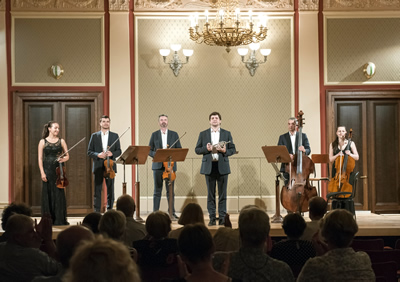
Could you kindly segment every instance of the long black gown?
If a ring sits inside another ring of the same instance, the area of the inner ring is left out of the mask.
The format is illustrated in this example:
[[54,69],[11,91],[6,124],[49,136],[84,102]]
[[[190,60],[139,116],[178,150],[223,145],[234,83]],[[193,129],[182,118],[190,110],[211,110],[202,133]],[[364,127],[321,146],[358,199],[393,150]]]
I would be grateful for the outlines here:
[[41,204],[42,214],[47,213],[51,215],[53,221],[53,225],[68,225],[67,219],[66,202],[65,192],[64,189],[57,188],[56,183],[57,177],[56,173],[56,169],[58,166],[58,162],[55,161],[58,157],[63,151],[61,144],[61,138],[55,143],[51,143],[44,139],[43,158],[43,168],[47,178],[47,182],[43,182],[42,191],[42,202]]

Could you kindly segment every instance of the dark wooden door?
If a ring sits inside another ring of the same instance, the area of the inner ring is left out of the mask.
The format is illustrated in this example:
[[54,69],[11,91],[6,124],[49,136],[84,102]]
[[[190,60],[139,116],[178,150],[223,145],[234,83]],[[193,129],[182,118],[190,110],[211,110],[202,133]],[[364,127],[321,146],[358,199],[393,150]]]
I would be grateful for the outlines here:
[[333,91],[328,94],[328,99],[331,103],[332,110],[330,119],[333,120],[333,125],[328,125],[328,142],[334,139],[336,126],[341,125],[346,126],[348,132],[351,127],[353,130],[353,140],[357,147],[361,159],[356,163],[355,171],[360,171],[360,179],[357,186],[355,202],[357,209],[369,210],[378,213],[400,212],[400,116],[399,112],[400,102],[400,93],[395,91],[391,92],[387,91],[375,92],[350,92]]
[[[91,133],[96,131],[96,117],[102,113],[96,111],[99,103],[99,93],[92,95],[84,93],[69,95],[61,95],[46,93],[42,94],[32,93],[24,93],[16,96],[17,103],[14,109],[15,123],[23,129],[14,126],[15,151],[16,155],[14,167],[24,167],[14,171],[14,200],[23,201],[31,206],[35,214],[40,214],[42,184],[38,164],[38,146],[44,125],[51,120],[57,121],[60,126],[60,137],[64,139],[70,148],[84,137],[87,138],[70,151],[70,158],[66,165],[67,171],[66,175],[69,181],[69,186],[65,189],[67,202],[67,216],[88,214],[93,208],[93,182],[91,170],[91,160],[87,156],[87,148]],[[23,153],[19,154],[18,148],[22,148]],[[17,110],[22,107],[22,111]]]

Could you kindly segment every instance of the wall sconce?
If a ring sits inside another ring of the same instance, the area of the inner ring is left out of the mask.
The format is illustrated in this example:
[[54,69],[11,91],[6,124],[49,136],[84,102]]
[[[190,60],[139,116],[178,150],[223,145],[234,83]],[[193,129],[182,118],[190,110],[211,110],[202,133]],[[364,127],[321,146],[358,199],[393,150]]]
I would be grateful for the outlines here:
[[181,44],[172,44],[170,48],[174,51],[173,58],[170,62],[166,63],[166,58],[170,53],[170,49],[160,49],[159,51],[162,56],[163,56],[163,60],[165,64],[169,64],[173,72],[176,77],[179,75],[179,72],[183,65],[188,63],[189,61],[189,57],[193,54],[193,50],[189,49],[183,49],[183,53],[186,57],[186,62],[182,63],[178,56],[178,52],[181,48]]
[[60,64],[53,64],[50,68],[50,72],[53,77],[58,80],[59,79],[63,76],[64,72],[63,66]]
[[239,54],[242,58],[242,61],[245,65],[247,69],[248,69],[251,76],[254,76],[255,72],[259,65],[265,63],[267,60],[267,56],[271,53],[271,49],[260,49],[260,53],[264,56],[264,61],[260,60],[259,62],[256,57],[256,52],[260,47],[260,43],[252,43],[248,45],[251,50],[251,52],[249,57],[245,62],[244,57],[248,53],[248,49],[246,48],[239,48],[237,49]]

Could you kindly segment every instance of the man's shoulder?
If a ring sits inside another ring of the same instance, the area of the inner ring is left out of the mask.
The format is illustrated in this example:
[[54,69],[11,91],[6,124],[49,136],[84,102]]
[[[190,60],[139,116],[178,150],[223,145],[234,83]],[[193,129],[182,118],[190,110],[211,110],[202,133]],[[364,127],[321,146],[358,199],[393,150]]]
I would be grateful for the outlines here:
[[210,131],[210,128],[208,128],[200,132],[200,135],[204,135],[205,134],[209,131]]
[[230,135],[230,131],[226,130],[227,129],[220,128],[220,132],[223,133],[229,133]]
[[285,133],[284,133],[279,136],[280,138],[284,138],[284,137],[289,135],[289,133],[287,132]]

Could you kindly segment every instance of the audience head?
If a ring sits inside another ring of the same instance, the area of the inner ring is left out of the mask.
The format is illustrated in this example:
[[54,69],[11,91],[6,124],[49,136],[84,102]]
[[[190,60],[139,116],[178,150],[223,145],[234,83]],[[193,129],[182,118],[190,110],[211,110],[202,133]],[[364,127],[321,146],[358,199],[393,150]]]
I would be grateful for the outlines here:
[[296,213],[292,213],[285,216],[283,220],[282,227],[285,233],[289,239],[297,239],[301,237],[306,227],[306,223],[302,216],[300,214]]
[[70,261],[70,266],[65,278],[66,281],[75,282],[120,281],[131,281],[135,282],[140,280],[137,267],[135,263],[132,259],[127,248],[121,243],[100,236],[92,240],[83,242],[79,245]]
[[323,218],[327,211],[327,203],[325,199],[321,197],[317,196],[314,197],[309,200],[309,216],[311,220],[318,220],[322,218]]
[[30,207],[24,203],[17,203],[13,202],[3,210],[2,217],[2,222],[1,226],[4,231],[9,217],[15,214],[21,214],[29,216],[32,216],[32,211]]
[[268,215],[264,211],[257,207],[251,207],[247,208],[243,208],[240,213],[238,222],[241,241],[243,246],[248,247],[260,247],[264,248],[265,243],[269,235],[270,227],[269,219]]
[[210,260],[212,255],[214,251],[214,246],[212,236],[208,229],[206,228],[204,224],[199,223],[195,224],[189,224],[185,225],[178,239],[178,243],[179,251],[185,261],[195,264],[199,262],[204,261]]
[[101,217],[99,225],[99,229],[100,233],[106,236],[115,240],[120,240],[122,236],[124,233],[126,226],[126,218],[124,214],[120,211],[113,210],[109,210]]
[[81,224],[91,229],[94,234],[98,234],[99,232],[99,223],[102,216],[102,214],[97,212],[94,212],[87,214],[84,218]]
[[349,246],[358,230],[358,226],[352,215],[349,211],[342,209],[337,209],[330,212],[321,220],[320,224],[321,234],[325,239],[330,246],[334,248],[345,248]]
[[14,243],[23,247],[39,248],[41,243],[41,238],[36,232],[34,228],[34,222],[31,217],[25,215],[19,214],[15,214],[10,217],[7,222],[5,229],[9,236],[8,238],[8,242]]
[[171,220],[169,216],[169,215],[164,212],[160,211],[156,211],[152,213],[147,217],[145,225],[146,225],[146,230],[149,236],[150,236],[154,239],[161,239],[167,237],[169,232],[171,231]]
[[178,223],[182,225],[200,223],[205,224],[204,221],[204,215],[202,209],[199,204],[195,203],[188,203],[183,209],[180,217],[178,221]]
[[89,240],[93,240],[94,236],[93,232],[87,227],[83,226],[75,225],[77,226],[72,226],[60,232],[58,236],[56,241],[58,256],[61,263],[65,268],[69,268],[69,262],[76,248],[82,241]]
[[130,196],[130,195],[126,194],[121,196],[117,199],[116,208],[116,209],[124,213],[126,217],[133,217],[136,207],[134,199]]

